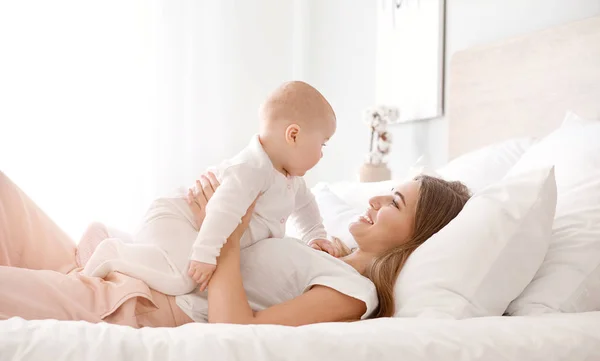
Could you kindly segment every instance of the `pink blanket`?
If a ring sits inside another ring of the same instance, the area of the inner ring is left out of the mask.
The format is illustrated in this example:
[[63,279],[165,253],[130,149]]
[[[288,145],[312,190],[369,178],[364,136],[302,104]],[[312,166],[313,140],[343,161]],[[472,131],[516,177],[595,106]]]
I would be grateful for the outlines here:
[[176,305],[174,299],[151,289],[142,281],[117,273],[111,273],[104,279],[83,276],[79,274],[81,264],[77,261],[86,261],[95,244],[105,236],[100,225],[96,224],[85,233],[81,251],[77,252],[74,242],[17,187],[7,176],[0,172],[0,320],[16,316],[28,319],[82,320],[92,322],[107,322],[135,327],[152,326],[170,327],[192,322]]

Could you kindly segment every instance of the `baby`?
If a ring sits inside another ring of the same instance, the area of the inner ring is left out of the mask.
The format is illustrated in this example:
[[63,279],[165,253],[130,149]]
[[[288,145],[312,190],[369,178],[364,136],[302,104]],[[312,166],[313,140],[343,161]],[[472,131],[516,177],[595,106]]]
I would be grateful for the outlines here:
[[141,279],[158,291],[173,295],[189,293],[200,284],[201,291],[205,289],[216,267],[220,249],[237,226],[248,208],[260,194],[248,229],[241,240],[241,246],[246,247],[262,239],[284,237],[286,221],[291,216],[306,243],[320,250],[334,250],[333,245],[328,240],[315,199],[301,177],[318,163],[322,156],[322,148],[336,130],[336,117],[330,105],[320,92],[304,82],[294,81],[283,84],[270,95],[260,108],[260,131],[242,151],[213,170],[221,184],[208,204],[202,225],[196,225],[187,203],[181,197],[157,199],[146,215],[141,229],[135,236],[135,244],[126,244],[117,239],[106,239],[99,244],[83,271],[85,275],[103,277],[113,270]]

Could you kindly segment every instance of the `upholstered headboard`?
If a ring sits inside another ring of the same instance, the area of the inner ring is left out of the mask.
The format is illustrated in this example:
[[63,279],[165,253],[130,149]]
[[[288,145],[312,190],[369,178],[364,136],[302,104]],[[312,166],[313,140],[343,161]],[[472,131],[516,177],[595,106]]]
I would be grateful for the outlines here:
[[600,118],[600,17],[594,17],[484,46],[457,52],[451,59],[449,73],[448,113],[449,121],[449,155],[451,159],[470,150],[515,136],[543,136],[556,127],[563,118],[566,110],[572,110],[582,116]]

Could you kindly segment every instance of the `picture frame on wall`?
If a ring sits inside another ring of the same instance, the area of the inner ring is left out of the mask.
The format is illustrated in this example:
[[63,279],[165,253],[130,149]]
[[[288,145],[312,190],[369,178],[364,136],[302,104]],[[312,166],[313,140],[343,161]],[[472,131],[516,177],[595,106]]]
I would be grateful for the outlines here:
[[397,107],[399,111],[398,123],[432,119],[443,115],[445,31],[445,0],[379,0],[377,13],[376,95],[377,103]]

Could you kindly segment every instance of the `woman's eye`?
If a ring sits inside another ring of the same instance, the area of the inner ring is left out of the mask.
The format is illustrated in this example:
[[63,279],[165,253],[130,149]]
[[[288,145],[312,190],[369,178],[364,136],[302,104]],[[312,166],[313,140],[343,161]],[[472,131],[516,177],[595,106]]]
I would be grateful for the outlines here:
[[398,203],[394,200],[393,199],[391,204],[398,209],[399,209],[399,207]]

